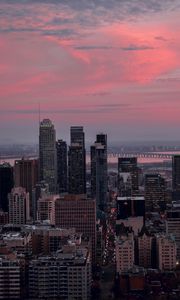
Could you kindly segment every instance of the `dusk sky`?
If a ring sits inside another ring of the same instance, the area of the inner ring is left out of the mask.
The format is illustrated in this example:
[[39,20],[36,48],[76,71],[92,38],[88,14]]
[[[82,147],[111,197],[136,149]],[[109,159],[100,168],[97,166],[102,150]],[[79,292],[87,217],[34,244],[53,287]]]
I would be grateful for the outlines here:
[[41,118],[51,118],[57,130],[57,137],[68,139],[70,125],[83,125],[88,140],[94,142],[96,133],[102,131],[108,134],[109,141],[153,140],[161,141],[172,140],[180,140],[180,0],[43,0],[9,0],[0,2],[0,143],[11,142],[37,142],[38,136],[38,103],[41,108]]

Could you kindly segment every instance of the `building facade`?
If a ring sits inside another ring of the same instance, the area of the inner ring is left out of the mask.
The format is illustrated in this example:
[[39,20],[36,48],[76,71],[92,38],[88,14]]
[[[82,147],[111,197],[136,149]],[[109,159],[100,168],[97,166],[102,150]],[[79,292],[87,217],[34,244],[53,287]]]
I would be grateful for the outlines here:
[[132,268],[134,264],[134,238],[133,233],[129,233],[126,235],[122,235],[117,237],[115,242],[116,260],[116,272],[120,274],[124,272],[126,272]]
[[57,188],[57,168],[56,141],[56,132],[54,126],[51,121],[52,120],[46,119],[45,119],[40,123],[39,134],[39,164],[40,180],[43,180],[49,184],[49,189],[51,193],[55,193]]
[[107,135],[103,134],[100,134],[96,136],[96,141],[91,147],[91,197],[96,199],[97,210],[98,209],[103,210],[106,208],[107,204],[108,181],[107,166]]
[[10,192],[8,196],[9,202],[9,223],[16,225],[21,225],[26,224],[27,221],[30,220],[30,214],[29,197],[29,193],[26,193],[26,191],[24,188],[20,187],[17,187],[12,189],[11,194]]
[[172,159],[172,182],[173,196],[173,200],[180,200],[180,155],[174,155]]
[[89,199],[80,195],[68,195],[56,200],[55,209],[55,225],[64,228],[76,228],[76,231],[83,234],[91,239],[92,247],[92,255],[94,260],[96,256],[96,205],[95,200]]
[[177,247],[177,257],[179,261],[180,259],[180,206],[176,206],[178,207],[172,207],[172,209],[167,211],[166,226],[166,234],[171,235],[173,235],[175,239]]
[[0,210],[2,210],[4,212],[8,212],[8,195],[11,191],[14,185],[13,173],[13,169],[11,165],[7,163],[2,163],[4,164],[0,164]]
[[57,159],[57,179],[58,191],[59,193],[63,193],[67,192],[67,144],[66,142],[62,140],[58,140],[56,143]]
[[170,271],[175,270],[176,266],[176,260],[177,252],[175,239],[171,236],[165,235],[157,235],[156,237],[157,255],[158,269],[162,271]]
[[71,194],[85,194],[86,192],[86,160],[85,139],[85,135],[82,126],[72,126],[70,129],[70,145],[68,153],[68,192]]
[[37,212],[38,218],[37,216],[38,221],[44,222],[42,221],[48,221],[50,225],[55,225],[55,208],[56,200],[59,199],[59,195],[48,195],[50,196],[45,196],[39,199],[38,202],[37,209],[38,207]]
[[146,211],[153,211],[158,210],[162,207],[164,206],[166,199],[166,186],[165,179],[159,174],[146,174],[145,177],[145,199]]
[[62,251],[50,256],[46,257],[40,257],[30,262],[29,271],[29,295],[30,299],[36,299],[40,298],[47,299],[66,299],[68,300],[77,299],[90,300],[91,280],[92,280],[91,273],[91,266],[90,257],[87,249],[83,248],[77,249],[73,246],[68,247],[64,247]]
[[119,157],[118,160],[118,192],[119,196],[133,196],[138,195],[139,185],[139,170],[137,164],[137,158],[135,157],[126,158],[122,157]]

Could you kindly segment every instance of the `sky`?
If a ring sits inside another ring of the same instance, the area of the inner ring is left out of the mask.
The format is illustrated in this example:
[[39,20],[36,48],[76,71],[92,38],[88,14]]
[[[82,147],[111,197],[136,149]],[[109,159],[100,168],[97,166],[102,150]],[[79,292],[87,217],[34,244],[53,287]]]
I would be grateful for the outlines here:
[[87,141],[94,141],[97,132],[107,132],[109,141],[168,141],[180,139],[180,8],[180,0],[28,0],[0,0],[0,144],[5,143],[17,142],[32,143],[38,140],[39,105],[41,110],[40,118],[50,118],[55,125],[57,132],[57,138],[69,139],[69,126],[74,125],[84,125]]

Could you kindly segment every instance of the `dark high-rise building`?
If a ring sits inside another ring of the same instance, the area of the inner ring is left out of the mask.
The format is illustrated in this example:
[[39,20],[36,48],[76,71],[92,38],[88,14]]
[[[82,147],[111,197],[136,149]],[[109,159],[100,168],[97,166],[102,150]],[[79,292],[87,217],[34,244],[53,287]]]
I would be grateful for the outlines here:
[[36,184],[38,181],[38,160],[36,159],[24,159],[24,158],[20,160],[16,160],[14,166],[14,176],[15,186],[18,187],[22,187],[26,189],[26,192],[32,193],[32,189]]
[[172,182],[173,196],[173,200],[180,200],[180,155],[174,155],[172,159]]
[[166,186],[165,179],[159,174],[146,174],[145,177],[145,200],[146,210],[149,211],[153,211],[159,209],[159,207],[163,207],[165,206],[166,196]]
[[137,197],[117,197],[117,220],[123,219],[127,219],[130,217],[144,217],[145,215],[145,201],[144,197],[139,197],[139,196]]
[[85,143],[83,127],[81,126],[73,126],[70,131],[71,143],[68,153],[68,190],[70,194],[85,194],[86,192],[86,158]]
[[107,150],[107,135],[103,133],[100,133],[96,135],[96,143],[99,143],[105,146],[106,152]]
[[14,184],[13,175],[13,169],[10,164],[6,163],[4,163],[0,165],[0,210],[2,210],[5,212],[9,211],[8,210],[8,193],[10,193],[12,188],[13,188]]
[[55,193],[56,192],[57,184],[57,165],[56,158],[57,160],[56,151],[56,134],[54,126],[50,120],[49,119],[45,119],[40,123],[39,140],[39,156],[40,176],[40,180],[42,180],[46,181],[49,185],[49,189],[51,193]]
[[24,158],[20,160],[16,160],[14,166],[14,174],[15,186],[17,187],[21,187],[25,188],[26,192],[30,193],[29,194],[30,216],[34,215],[33,214],[32,199],[32,190],[38,181],[38,160],[36,159],[24,159]]
[[137,164],[137,159],[136,157],[124,158],[120,157],[118,160],[118,190],[119,196],[133,196],[138,194],[139,185],[138,180],[139,182],[139,175],[138,177],[139,171]]
[[97,137],[96,142],[91,147],[91,197],[96,198],[96,202],[97,208],[103,211],[106,207],[108,186],[107,175],[107,135],[103,134],[98,134]]
[[71,146],[69,146],[68,157],[68,190],[70,194],[85,194],[86,192],[86,188],[84,178],[84,151],[81,145],[77,144],[71,144]]
[[58,189],[59,193],[62,193],[67,192],[67,146],[66,142],[62,140],[58,140],[56,143],[57,159],[57,181]]
[[132,228],[136,236],[138,233],[142,228],[144,224],[145,214],[145,201],[144,197],[135,196],[137,197],[135,197],[117,197],[117,218],[116,222],[117,230],[120,225],[120,228],[123,223],[125,227],[129,227]]
[[85,150],[85,135],[83,130],[83,126],[71,126],[70,131],[70,136],[71,144],[77,143],[80,144]]

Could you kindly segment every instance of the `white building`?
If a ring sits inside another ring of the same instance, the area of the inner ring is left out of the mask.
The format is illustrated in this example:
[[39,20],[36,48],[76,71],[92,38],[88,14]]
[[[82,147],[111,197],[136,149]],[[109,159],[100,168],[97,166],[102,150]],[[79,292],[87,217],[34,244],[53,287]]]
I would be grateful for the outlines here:
[[173,237],[172,236],[162,235],[157,235],[156,238],[157,256],[157,258],[158,268],[163,271],[164,270],[174,270],[176,267],[176,256],[177,254],[176,243]]
[[119,273],[125,272],[132,268],[134,264],[134,238],[133,233],[128,233],[130,234],[120,236],[116,238],[115,248],[116,252],[116,271]]
[[19,225],[27,224],[26,223],[30,218],[29,196],[29,193],[26,193],[26,191],[24,188],[20,187],[15,187],[17,188],[13,188],[11,192],[8,196],[9,202],[9,223]]

